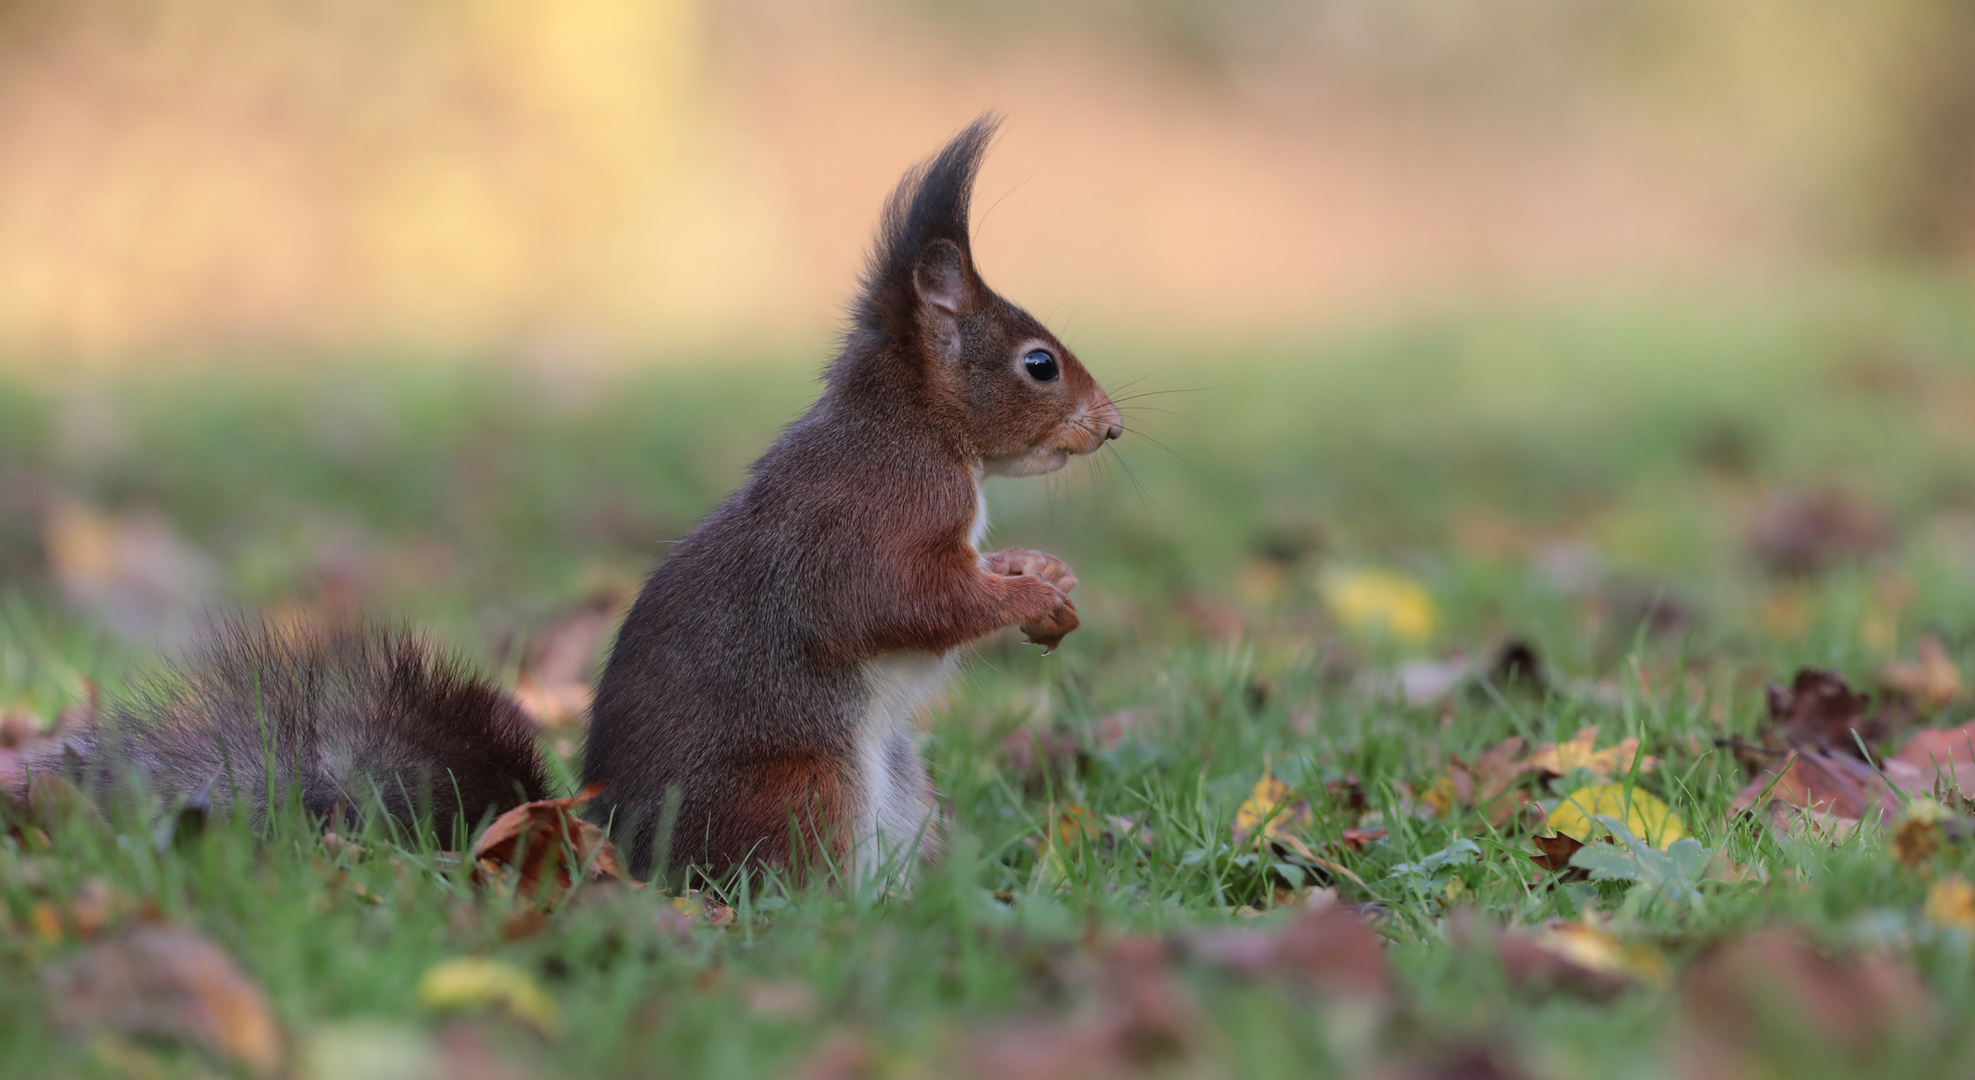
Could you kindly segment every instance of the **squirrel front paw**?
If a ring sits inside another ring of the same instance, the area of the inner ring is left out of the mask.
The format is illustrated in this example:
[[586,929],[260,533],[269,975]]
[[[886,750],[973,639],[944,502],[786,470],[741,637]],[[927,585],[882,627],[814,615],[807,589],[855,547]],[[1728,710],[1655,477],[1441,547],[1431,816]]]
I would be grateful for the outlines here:
[[985,556],[989,572],[1003,576],[1027,576],[1038,577],[1054,586],[1066,596],[1077,584],[1077,578],[1064,561],[1054,555],[1026,549],[1010,548]]
[[1078,627],[1079,622],[1074,605],[1060,588],[1044,580],[1026,575],[1016,575],[1022,596],[1018,608],[1018,625],[1029,643],[1043,645],[1046,654],[1053,652],[1062,639]]

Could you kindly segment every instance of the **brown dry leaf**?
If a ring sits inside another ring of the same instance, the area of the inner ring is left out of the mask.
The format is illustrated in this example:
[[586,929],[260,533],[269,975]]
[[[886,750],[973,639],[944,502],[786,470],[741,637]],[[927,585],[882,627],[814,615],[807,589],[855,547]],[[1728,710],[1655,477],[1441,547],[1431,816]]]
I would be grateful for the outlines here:
[[1563,991],[1594,999],[1610,998],[1636,986],[1662,986],[1667,978],[1667,961],[1655,948],[1623,942],[1600,927],[1558,919],[1532,930],[1498,928],[1489,935],[1509,981],[1520,989],[1539,992]]
[[1731,814],[1753,809],[1757,798],[1852,821],[1899,812],[1901,801],[1895,787],[1917,795],[1927,791],[1918,769],[1889,759],[1881,772],[1855,756],[1816,750],[1805,750],[1790,754],[1780,771],[1772,769],[1756,775],[1730,805]]
[[1937,783],[1965,792],[1975,790],[1975,721],[1956,728],[1929,728],[1916,731],[1891,759],[1916,766],[1931,787]]
[[79,958],[49,969],[46,978],[57,1018],[65,1025],[83,1029],[107,1028],[130,1035],[181,1040],[200,1044],[258,1075],[271,1075],[280,1067],[283,1041],[260,988],[235,966],[223,950],[192,930],[156,923],[142,925],[99,943]]
[[1960,697],[1964,687],[1958,670],[1939,641],[1931,636],[1923,636],[1916,642],[1916,660],[1911,663],[1893,661],[1884,666],[1879,674],[1880,682],[1890,689],[1906,694],[1925,712],[1935,711]]
[[585,722],[591,702],[593,676],[626,596],[616,589],[600,590],[584,603],[559,613],[530,640],[522,656],[514,695],[537,722],[546,727],[579,726]]
[[[475,881],[485,884],[513,870],[517,875],[516,895],[543,904],[553,904],[574,887],[573,867],[585,868],[592,880],[607,877],[628,881],[614,846],[600,828],[578,816],[577,809],[601,792],[602,784],[592,785],[573,797],[535,801],[513,808],[494,819],[471,848]],[[552,873],[553,888],[545,887],[545,877]]]
[[1872,748],[1886,741],[1907,720],[1890,710],[1870,711],[1871,697],[1852,689],[1838,673],[1824,669],[1800,668],[1788,687],[1770,683],[1765,694],[1771,729],[1784,746],[1799,748],[1818,748],[1858,756],[1860,741]]
[[1772,501],[1757,515],[1749,530],[1749,542],[1756,556],[1772,572],[1785,575],[1806,575],[1820,573],[1842,562],[1878,552],[1891,541],[1891,531],[1882,509],[1853,494],[1834,487],[1790,494]]
[[1354,852],[1363,852],[1372,843],[1386,837],[1388,831],[1383,827],[1367,829],[1357,828],[1348,828],[1342,831],[1338,843],[1343,849]]
[[0,750],[11,750],[19,748],[41,736],[43,728],[41,718],[23,704],[8,708],[0,708]]
[[1282,978],[1328,997],[1390,1006],[1394,990],[1379,936],[1359,913],[1343,905],[1333,903],[1301,914],[1288,924],[1273,929],[1239,929],[1196,932],[1181,939],[1185,954],[1193,960],[1243,978]]
[[1656,769],[1658,762],[1654,757],[1640,755],[1638,738],[1629,737],[1602,751],[1594,749],[1599,729],[1595,726],[1585,726],[1569,741],[1546,744],[1534,752],[1521,765],[1554,776],[1562,776],[1578,769],[1586,770],[1601,780],[1628,775],[1633,771],[1636,759],[1638,773],[1650,773]]
[[1772,928],[1706,952],[1682,977],[1680,992],[1688,1033],[1682,1047],[1690,1059],[1689,1076],[1747,1076],[1760,1074],[1759,1063],[1774,1060],[1773,1049],[1786,1042],[1801,1052],[1835,1052],[1843,1057],[1831,1063],[1833,1075],[1878,1075],[1867,1063],[1912,1032],[1930,1013],[1927,992],[1907,962],[1887,955],[1870,954],[1840,959],[1831,958],[1794,932]]
[[1149,938],[1126,938],[1103,947],[1082,995],[1082,1005],[1067,1018],[1040,1018],[995,1029],[973,1039],[967,1055],[968,1073],[986,1080],[1081,1080],[1142,1075],[1186,1060],[1194,1051],[1203,1019],[1199,1005],[1172,971],[1166,944]]
[[1570,865],[1570,858],[1584,846],[1583,842],[1564,834],[1532,836],[1532,840],[1539,852],[1530,855],[1531,860],[1548,873],[1564,875],[1560,880],[1569,881],[1589,880],[1588,872]]
[[873,1074],[876,1056],[868,1040],[856,1031],[838,1030],[825,1037],[807,1054],[791,1073],[792,1080],[860,1080]]

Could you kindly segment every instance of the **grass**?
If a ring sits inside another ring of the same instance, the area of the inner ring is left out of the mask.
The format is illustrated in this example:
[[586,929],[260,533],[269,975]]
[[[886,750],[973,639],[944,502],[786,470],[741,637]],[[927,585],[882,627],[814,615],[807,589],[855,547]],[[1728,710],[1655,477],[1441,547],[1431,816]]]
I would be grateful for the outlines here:
[[[1201,1012],[1184,1051],[1154,1071],[1219,1076],[1366,1075],[1480,1046],[1538,1076],[1659,1076],[1680,1068],[1681,991],[1647,986],[1604,1001],[1514,990],[1493,955],[1458,931],[1469,917],[1525,925],[1604,912],[1611,932],[1688,968],[1710,945],[1773,924],[1797,927],[1835,951],[1891,949],[1920,970],[1935,1012],[1868,1062],[1875,1075],[1966,1075],[1975,1059],[1975,969],[1967,937],[1922,916],[1929,877],[1892,862],[1877,830],[1828,844],[1727,815],[1745,774],[1712,740],[1756,727],[1764,683],[1806,663],[1837,667],[1860,682],[1929,633],[1966,669],[1975,639],[1975,324],[1949,286],[1848,287],[1781,306],[1717,303],[1458,314],[1306,342],[1184,351],[1090,342],[1085,359],[1119,393],[1146,440],[1052,482],[996,482],[992,542],[1055,550],[1077,568],[1084,627],[1051,658],[1002,638],[981,647],[930,726],[926,752],[953,817],[951,854],[903,894],[760,881],[729,892],[734,924],[671,934],[647,891],[580,889],[539,934],[506,940],[502,906],[435,851],[372,834],[369,854],[327,849],[306,823],[222,827],[160,852],[143,820],[56,828],[51,850],[0,844],[0,1059],[14,1076],[223,1075],[225,1064],[183,1048],[66,1031],[44,989],[44,972],[90,947],[75,932],[35,933],[36,906],[67,911],[91,883],[207,932],[266,989],[302,1075],[404,1076],[454,1028],[419,1003],[419,977],[446,958],[491,954],[528,972],[559,1006],[559,1029],[546,1038],[494,1017],[472,1031],[521,1076],[784,1076],[854,1036],[870,1076],[951,1076],[972,1047],[1017,1021],[1090,1007],[1089,955],[1117,937],[1286,921],[1271,868],[1228,843],[1234,814],[1265,768],[1315,799],[1314,842],[1361,823],[1322,791],[1355,774],[1386,838],[1337,858],[1366,884],[1341,883],[1345,900],[1375,903],[1404,1006],[1383,1021],[1282,988],[1186,967],[1186,995]],[[513,640],[600,587],[624,585],[738,481],[749,460],[812,393],[806,358],[656,371],[595,385],[500,369],[352,363],[278,376],[153,375],[88,386],[0,383],[0,502],[156,511],[219,569],[211,599],[265,606],[351,592],[513,677]],[[1453,754],[1468,760],[1511,735],[1548,743],[1589,724],[1639,740],[1664,766],[1626,781],[1663,797],[1696,838],[1764,878],[1702,885],[1698,900],[1629,895],[1621,883],[1530,887],[1529,826],[1422,807]],[[155,665],[155,633],[49,568],[40,513],[0,513],[0,699],[52,716],[93,679],[113,694]],[[1778,576],[1750,552],[1748,522],[1779,494],[1835,485],[1882,510],[1889,543],[1810,576]],[[1510,637],[1532,643],[1553,676],[1549,694],[1489,686],[1413,708],[1384,688],[1405,661],[1488,652]],[[1383,567],[1424,585],[1439,614],[1431,639],[1408,643],[1342,627],[1322,594],[1326,573]],[[1019,777],[996,750],[1021,725],[1072,732],[1087,749],[1084,768]],[[1068,806],[1142,820],[1151,838],[1035,843]],[[1794,1076],[1854,1073],[1858,1060],[1809,1052],[1786,1024],[1761,1027],[1759,1053]],[[1422,877],[1399,871],[1465,839],[1478,855]],[[1127,710],[1130,733],[1113,744],[1098,724]],[[1671,626],[1643,619],[1657,601],[1678,605]],[[1961,870],[1967,852],[1951,847],[1933,872]]]

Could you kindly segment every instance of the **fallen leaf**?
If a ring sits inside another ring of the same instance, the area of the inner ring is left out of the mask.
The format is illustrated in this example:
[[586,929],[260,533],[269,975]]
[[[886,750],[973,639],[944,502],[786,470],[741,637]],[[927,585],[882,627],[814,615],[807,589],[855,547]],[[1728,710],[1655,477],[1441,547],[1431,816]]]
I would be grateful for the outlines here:
[[717,929],[731,925],[737,916],[730,906],[706,903],[704,897],[696,890],[689,890],[683,896],[667,898],[667,904],[675,911],[688,918],[688,929],[693,922],[702,922]]
[[427,971],[418,983],[418,995],[423,1006],[440,1011],[496,1007],[544,1035],[552,1035],[557,1027],[558,1018],[555,1004],[524,971],[499,961],[478,957],[464,957],[441,962]]
[[1879,674],[1880,682],[1890,689],[1906,694],[1925,712],[1935,711],[1961,697],[1963,684],[1958,670],[1939,641],[1931,636],[1923,636],[1916,643],[1916,660],[1911,663],[1896,661],[1884,665]]
[[[1667,976],[1664,958],[1654,949],[1622,942],[1597,927],[1557,919],[1531,931],[1498,927],[1486,933],[1510,983],[1523,992],[1542,993],[1563,992],[1595,1000],[1609,999],[1635,987],[1661,985]],[[1456,928],[1456,939],[1471,939],[1477,934],[1471,923],[1465,922]]]
[[1939,782],[1963,792],[1975,791],[1975,721],[1955,728],[1926,728],[1915,732],[1892,759],[1915,766],[1930,787]]
[[9,708],[0,708],[0,749],[15,750],[40,737],[44,726],[36,714],[22,704]]
[[1346,850],[1354,852],[1363,852],[1372,843],[1385,838],[1388,831],[1384,828],[1363,829],[1359,828],[1347,828],[1340,833],[1339,845]]
[[1319,589],[1326,603],[1340,623],[1350,631],[1363,635],[1388,637],[1399,643],[1418,644],[1430,640],[1438,629],[1439,613],[1428,591],[1416,581],[1394,573],[1378,570],[1330,570],[1320,576]]
[[1685,836],[1684,825],[1658,797],[1637,787],[1629,789],[1623,784],[1606,784],[1581,788],[1567,795],[1559,806],[1548,815],[1552,830],[1586,842],[1608,833],[1604,826],[1594,820],[1598,816],[1610,816],[1622,822],[1633,835],[1662,848]]
[[1891,530],[1882,511],[1858,496],[1834,487],[1789,494],[1771,501],[1756,517],[1749,531],[1749,543],[1758,559],[1771,571],[1783,575],[1809,575],[1823,572],[1843,562],[1878,552],[1891,541]]
[[256,1074],[271,1075],[280,1067],[283,1041],[260,988],[235,966],[224,950],[190,929],[150,922],[102,941],[79,958],[48,969],[46,977],[59,1021],[81,1029],[108,1028],[125,1034],[195,1042]]
[[1860,742],[1870,749],[1886,741],[1900,721],[1886,710],[1870,712],[1871,697],[1852,689],[1837,672],[1814,668],[1799,669],[1788,687],[1770,683],[1765,693],[1770,728],[1785,747],[1821,749],[1858,756]]
[[1832,1075],[1869,1076],[1887,1073],[1870,1065],[1879,1054],[1891,1051],[1932,1013],[1926,991],[1907,961],[1877,952],[1834,959],[1792,931],[1770,928],[1707,950],[1681,979],[1680,995],[1687,1036],[1677,1044],[1690,1060],[1689,1076],[1754,1076],[1769,1072],[1778,1048],[1788,1045],[1793,1060],[1826,1060]]
[[867,1039],[856,1031],[839,1030],[830,1034],[813,1047],[791,1074],[792,1080],[861,1080],[874,1074],[875,1054]]
[[1236,846],[1246,845],[1258,828],[1265,839],[1278,840],[1293,835],[1293,830],[1309,824],[1313,819],[1313,811],[1307,799],[1299,795],[1285,783],[1273,776],[1269,765],[1265,762],[1264,773],[1237,811],[1233,826],[1233,839]]
[[530,640],[522,655],[514,695],[529,713],[544,727],[581,726],[590,707],[592,682],[603,651],[627,597],[614,588],[599,591],[582,604],[558,613]]
[[1919,869],[1929,863],[1942,844],[1942,822],[1950,817],[1944,806],[1930,799],[1913,799],[1899,815],[1891,843],[1891,852],[1896,862],[1913,869]]
[[1792,752],[1780,770],[1763,771],[1750,781],[1731,804],[1731,814],[1753,809],[1756,799],[1855,821],[1897,812],[1901,801],[1895,788],[1925,795],[1926,787],[1918,769],[1906,763],[1888,759],[1879,771],[1854,755],[1814,750]]
[[607,877],[628,881],[615,848],[602,829],[578,816],[576,810],[603,790],[600,784],[592,785],[573,797],[534,801],[514,808],[498,816],[475,842],[471,850],[476,880],[484,884],[512,871],[517,875],[516,895],[544,904],[553,904],[575,886],[574,868],[581,867],[592,880]]
[[1379,936],[1360,914],[1338,903],[1301,913],[1293,920],[1278,928],[1198,931],[1181,938],[1184,953],[1191,959],[1241,978],[1282,978],[1330,997],[1389,1005],[1394,989]]
[[1528,857],[1546,872],[1563,875],[1561,880],[1568,881],[1588,880],[1588,872],[1570,865],[1571,858],[1577,851],[1585,846],[1583,842],[1571,836],[1559,833],[1554,835],[1536,835],[1531,838],[1539,851]]
[[820,1005],[815,991],[807,984],[791,980],[754,982],[745,988],[744,997],[749,1011],[757,1016],[772,1019],[796,1022],[807,1022],[817,1015]]
[[1521,763],[1524,767],[1555,776],[1563,776],[1581,769],[1602,780],[1631,774],[1636,764],[1638,773],[1651,773],[1657,766],[1657,759],[1639,753],[1639,740],[1635,737],[1629,737],[1602,751],[1594,750],[1599,728],[1595,726],[1585,726],[1568,742],[1555,742],[1542,746]]
[[149,510],[120,515],[107,514],[74,499],[57,499],[47,510],[43,538],[50,570],[71,604],[90,612],[118,636],[131,643],[186,642],[194,629],[197,612],[210,602],[219,584],[219,569],[212,557],[187,542],[165,518]]
[[1942,878],[1930,885],[1924,908],[1926,918],[1937,926],[1975,932],[1975,887],[1959,875]]

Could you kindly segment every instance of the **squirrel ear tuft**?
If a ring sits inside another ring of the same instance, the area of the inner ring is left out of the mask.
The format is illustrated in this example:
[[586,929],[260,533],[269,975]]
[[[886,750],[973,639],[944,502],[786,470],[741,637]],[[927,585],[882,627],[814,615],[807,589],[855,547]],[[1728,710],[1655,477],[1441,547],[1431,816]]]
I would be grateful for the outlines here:
[[1001,121],[992,113],[981,116],[947,143],[936,156],[909,169],[887,201],[876,242],[866,268],[855,313],[860,329],[907,340],[914,334],[921,304],[929,305],[951,318],[970,297],[973,273],[969,226],[970,198],[980,163]]

